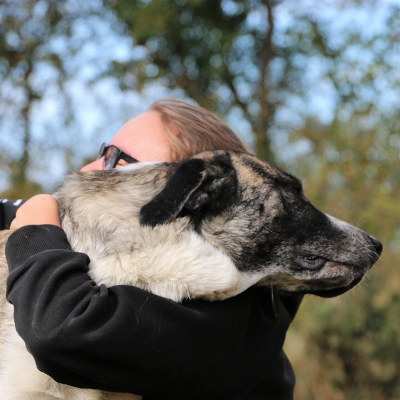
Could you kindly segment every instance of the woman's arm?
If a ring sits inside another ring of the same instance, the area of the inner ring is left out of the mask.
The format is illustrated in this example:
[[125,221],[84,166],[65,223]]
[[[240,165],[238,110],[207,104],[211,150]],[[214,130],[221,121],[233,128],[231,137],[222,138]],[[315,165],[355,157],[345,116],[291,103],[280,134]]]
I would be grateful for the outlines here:
[[126,286],[105,287],[96,285],[87,275],[89,260],[87,255],[72,251],[61,228],[52,225],[24,226],[12,234],[7,243],[6,252],[10,270],[7,288],[7,298],[14,306],[16,328],[34,357],[39,369],[60,382],[75,386],[151,395],[173,392],[178,394],[191,393],[201,395],[227,394],[265,378],[275,354],[279,354],[285,330],[278,324],[271,337],[271,323],[262,312],[257,322],[253,304],[258,304],[256,292],[248,292],[228,301],[212,303],[198,302],[179,304],[151,294],[137,288]]

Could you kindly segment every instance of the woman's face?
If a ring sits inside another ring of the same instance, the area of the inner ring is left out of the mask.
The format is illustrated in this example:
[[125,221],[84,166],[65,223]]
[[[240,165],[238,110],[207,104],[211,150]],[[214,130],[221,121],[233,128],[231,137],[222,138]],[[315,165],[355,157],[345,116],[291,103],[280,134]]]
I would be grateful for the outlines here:
[[[130,120],[124,125],[117,132],[113,137],[110,143],[118,147],[129,155],[140,161],[171,161],[170,150],[170,145],[168,141],[166,132],[161,120],[159,113],[155,111],[147,111]],[[103,170],[103,159],[98,159],[88,164],[81,168],[82,172],[86,171]],[[125,165],[126,161],[120,160],[117,167]]]

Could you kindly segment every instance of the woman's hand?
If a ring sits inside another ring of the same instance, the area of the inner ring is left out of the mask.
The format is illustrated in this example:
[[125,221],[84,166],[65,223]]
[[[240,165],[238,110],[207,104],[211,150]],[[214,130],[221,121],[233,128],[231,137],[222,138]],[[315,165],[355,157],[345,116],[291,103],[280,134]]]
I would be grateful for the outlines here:
[[56,200],[52,195],[46,194],[40,194],[34,196],[27,201],[17,210],[15,219],[12,222],[10,228],[14,230],[27,225],[36,225],[49,224],[59,226],[61,226],[58,208],[58,204]]

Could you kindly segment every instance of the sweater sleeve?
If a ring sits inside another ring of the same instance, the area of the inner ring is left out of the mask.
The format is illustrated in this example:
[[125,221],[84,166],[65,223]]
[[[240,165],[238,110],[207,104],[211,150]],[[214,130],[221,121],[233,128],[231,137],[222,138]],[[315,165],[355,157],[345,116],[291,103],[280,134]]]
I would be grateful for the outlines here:
[[23,204],[23,200],[10,201],[6,199],[0,199],[0,230],[9,229],[10,225],[12,221],[15,217],[17,209]]
[[[243,389],[245,379],[250,386],[265,380],[267,366],[281,351],[289,319],[283,320],[276,326],[267,318],[265,309],[259,309],[263,301],[258,301],[258,291],[249,291],[232,299],[213,303],[198,301],[176,303],[131,286],[98,287],[88,276],[89,259],[87,255],[72,251],[63,230],[51,225],[21,227],[11,235],[6,246],[6,254],[10,272],[7,284],[7,299],[13,304],[16,328],[35,360],[38,368],[59,382],[78,387],[141,394],[151,397],[173,392],[176,398],[185,398],[185,392],[193,399],[209,396],[213,398]],[[290,392],[292,382],[281,382]],[[284,377],[283,369],[279,376]]]

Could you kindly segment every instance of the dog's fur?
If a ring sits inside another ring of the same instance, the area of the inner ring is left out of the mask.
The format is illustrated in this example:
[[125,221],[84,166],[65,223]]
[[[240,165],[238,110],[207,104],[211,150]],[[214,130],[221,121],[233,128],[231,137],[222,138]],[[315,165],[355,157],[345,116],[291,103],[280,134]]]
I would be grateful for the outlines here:
[[[74,174],[69,176],[56,194],[60,207],[62,226],[74,250],[88,254],[91,260],[90,275],[97,283],[107,285],[130,284],[176,301],[186,298],[223,299],[236,295],[254,284],[274,285],[282,290],[333,295],[346,291],[357,283],[377,259],[381,250],[380,243],[359,229],[320,212],[304,197],[300,182],[294,177],[248,154],[220,151],[201,153],[192,159],[178,163],[140,163],[117,170]],[[134,395],[124,395],[77,389],[58,384],[35,369],[33,359],[16,333],[13,323],[11,307],[4,302],[6,271],[5,261],[3,257],[0,261],[1,306],[0,311],[0,368],[2,375],[0,382],[0,398],[7,400],[67,399],[72,400],[112,400],[134,398]]]

